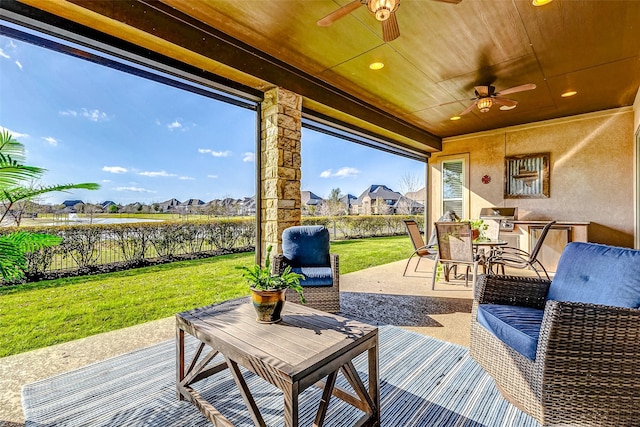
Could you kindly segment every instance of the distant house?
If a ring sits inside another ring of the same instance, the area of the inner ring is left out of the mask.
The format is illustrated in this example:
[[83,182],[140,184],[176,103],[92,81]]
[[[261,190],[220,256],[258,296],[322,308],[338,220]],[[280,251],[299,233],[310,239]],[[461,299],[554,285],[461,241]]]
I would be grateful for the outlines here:
[[83,204],[85,203],[81,200],[66,200],[62,202],[63,207],[62,210],[63,213],[75,213],[77,212],[75,206],[79,204],[85,205]]
[[395,203],[393,206],[395,214],[418,214],[424,212],[424,205],[421,203],[405,196],[401,196]]
[[173,198],[166,201],[159,203],[159,210],[162,212],[167,212],[175,210],[181,205],[180,201],[174,198]]
[[358,199],[355,195],[348,194],[340,198],[340,202],[344,204],[346,213],[349,214],[357,214],[357,205],[356,203]]
[[427,204],[426,203],[426,187],[423,187],[423,188],[414,192],[407,192],[405,195],[406,197],[419,203],[423,205]]
[[317,206],[322,203],[323,199],[312,192],[310,191],[301,191],[301,203],[302,205],[311,206]]
[[78,204],[83,204],[85,203],[81,200],[66,200],[62,202],[62,205],[66,208],[72,208]]
[[372,185],[362,193],[354,203],[357,207],[358,213],[366,215],[379,214],[390,214],[395,213],[395,204],[402,196],[401,194],[392,190],[384,185]]
[[107,210],[111,207],[109,206],[118,206],[112,201],[105,201],[100,204],[100,205],[104,211],[109,211]]
[[198,211],[199,208],[205,205],[205,204],[202,200],[198,199],[187,199],[187,200],[181,203],[179,207],[181,211],[188,212],[194,212]]

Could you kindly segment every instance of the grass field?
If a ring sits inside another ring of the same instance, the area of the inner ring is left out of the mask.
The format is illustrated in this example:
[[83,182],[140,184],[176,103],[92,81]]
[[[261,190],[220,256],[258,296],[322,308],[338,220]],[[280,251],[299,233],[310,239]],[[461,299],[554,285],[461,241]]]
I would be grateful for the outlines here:
[[[254,253],[243,253],[191,261],[178,262],[113,273],[45,281],[12,287],[0,287],[0,357],[19,353],[171,316],[178,312],[250,294],[236,266],[254,264]],[[344,274],[407,258],[412,252],[410,241],[406,236],[397,236],[332,242],[331,251],[340,255],[340,272]]]

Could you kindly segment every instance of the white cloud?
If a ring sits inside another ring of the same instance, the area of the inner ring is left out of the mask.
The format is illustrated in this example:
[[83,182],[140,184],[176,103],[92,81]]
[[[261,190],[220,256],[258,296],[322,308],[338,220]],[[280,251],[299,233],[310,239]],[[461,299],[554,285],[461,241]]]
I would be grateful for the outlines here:
[[104,179],[100,181],[103,183],[108,183],[112,182],[112,181],[108,179]]
[[102,112],[98,109],[88,110],[85,108],[83,108],[82,116],[94,122],[105,121],[109,119],[108,115],[104,112]]
[[244,156],[242,160],[244,162],[255,162],[255,153],[251,152],[246,152],[242,155]]
[[171,123],[167,125],[167,128],[172,131],[176,129],[179,129],[183,127],[183,125],[177,120],[176,120]]
[[340,169],[334,174],[334,176],[339,177],[356,177],[360,172],[358,169],[350,167],[344,167]]
[[171,177],[178,176],[175,174],[167,173],[167,172],[163,170],[161,171],[149,171],[141,172],[138,174],[142,176],[155,177]]
[[15,63],[21,71],[23,68],[23,67],[20,61],[16,60]]
[[143,193],[156,193],[156,191],[154,191],[139,187],[118,187],[114,189],[117,191],[125,191]]
[[195,178],[193,177],[185,176],[181,176],[177,179],[182,180],[195,180]]
[[2,132],[6,131],[10,133],[15,139],[23,138],[27,138],[30,136],[27,134],[21,133],[14,131],[11,130],[7,128],[0,126],[0,131]]
[[341,178],[352,177],[356,177],[360,172],[358,169],[350,167],[343,167],[334,173],[331,169],[326,170],[320,173],[320,177],[323,178],[337,177]]
[[65,111],[60,111],[59,114],[63,116],[68,116],[75,117],[79,114],[76,111],[72,110],[67,110]]
[[199,147],[198,152],[202,154],[210,154],[214,157],[226,157],[231,156],[232,152],[228,150],[224,151],[216,151],[209,149],[200,148]]
[[52,137],[43,137],[42,139],[48,143],[53,146],[57,146],[59,141]]
[[212,179],[216,179],[219,177],[216,175],[207,175],[207,177]]
[[117,174],[123,174],[129,171],[126,168],[118,166],[104,166],[102,169],[103,171],[112,173]]

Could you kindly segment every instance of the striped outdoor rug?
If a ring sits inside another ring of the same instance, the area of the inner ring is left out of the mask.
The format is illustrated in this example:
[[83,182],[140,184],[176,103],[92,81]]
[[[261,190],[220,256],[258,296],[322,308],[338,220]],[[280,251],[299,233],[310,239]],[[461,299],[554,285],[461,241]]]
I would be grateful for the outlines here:
[[[207,426],[211,425],[191,403],[177,400],[175,389],[175,343],[171,340],[24,386],[22,392],[26,426]],[[407,426],[539,426],[534,420],[511,405],[500,396],[493,382],[469,356],[466,348],[391,326],[381,326],[380,333],[381,422],[384,427]],[[237,426],[253,426],[229,372],[225,371],[197,384],[197,390],[208,399],[216,401],[215,406]],[[282,393],[251,373],[245,371],[245,376],[267,426],[282,426]],[[350,426],[362,415],[360,411],[332,398],[325,426]],[[312,424],[321,390],[311,386],[300,397],[300,426],[307,426]],[[354,363],[366,385],[366,359],[360,356]],[[338,381],[345,389],[349,387],[340,374]]]

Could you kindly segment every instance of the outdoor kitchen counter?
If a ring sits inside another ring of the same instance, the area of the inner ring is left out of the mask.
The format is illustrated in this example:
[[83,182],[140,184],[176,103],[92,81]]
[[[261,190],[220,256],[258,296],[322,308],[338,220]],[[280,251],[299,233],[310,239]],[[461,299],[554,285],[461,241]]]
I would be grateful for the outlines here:
[[[539,257],[540,260],[548,271],[555,272],[558,261],[565,246],[570,242],[588,242],[588,229],[591,222],[581,221],[557,221],[550,230],[543,244]],[[514,227],[513,231],[505,232],[501,232],[501,237],[510,242],[509,244],[519,248],[527,252],[531,252],[537,241],[537,237],[542,229],[550,220],[514,220],[513,223]]]

